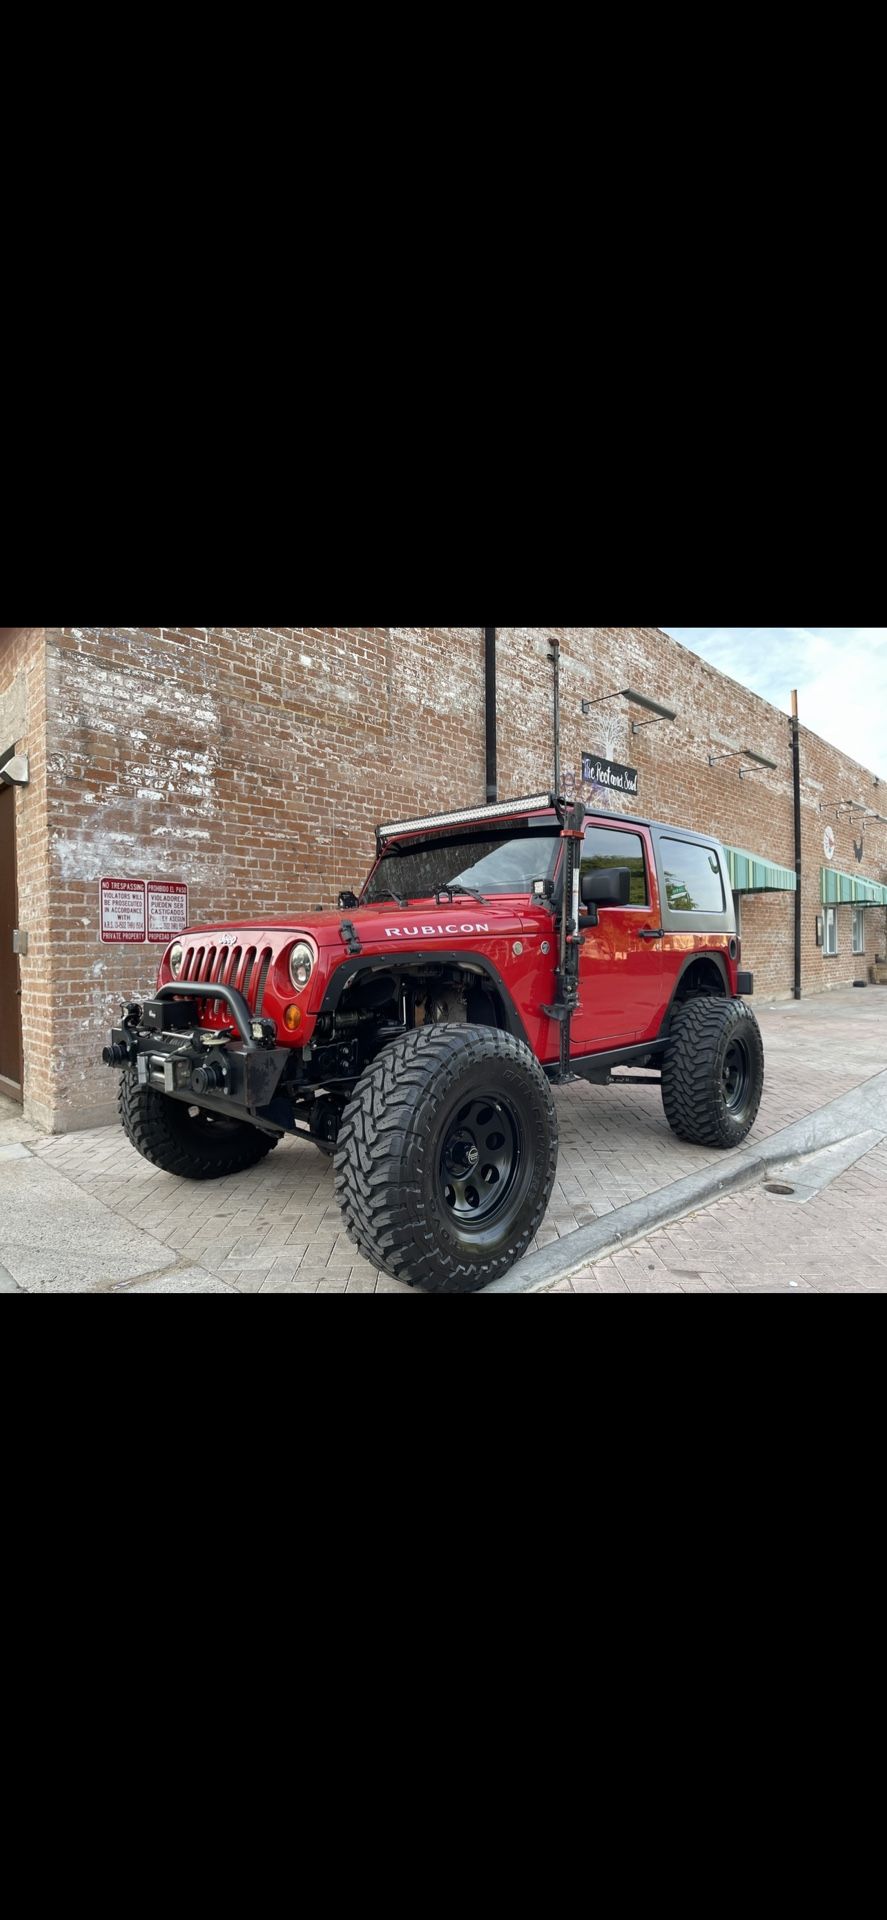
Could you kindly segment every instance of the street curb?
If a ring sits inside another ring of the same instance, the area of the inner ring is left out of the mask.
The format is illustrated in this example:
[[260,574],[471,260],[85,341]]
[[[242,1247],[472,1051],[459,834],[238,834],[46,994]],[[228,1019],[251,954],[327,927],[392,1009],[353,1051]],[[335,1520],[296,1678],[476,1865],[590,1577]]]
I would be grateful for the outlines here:
[[851,1137],[881,1121],[880,1132],[887,1133],[887,1074],[887,1070],[752,1147],[739,1150],[724,1171],[715,1163],[571,1233],[523,1259],[503,1277],[478,1290],[482,1294],[543,1292],[571,1273],[631,1244],[653,1231],[741,1187],[746,1187],[785,1161]]

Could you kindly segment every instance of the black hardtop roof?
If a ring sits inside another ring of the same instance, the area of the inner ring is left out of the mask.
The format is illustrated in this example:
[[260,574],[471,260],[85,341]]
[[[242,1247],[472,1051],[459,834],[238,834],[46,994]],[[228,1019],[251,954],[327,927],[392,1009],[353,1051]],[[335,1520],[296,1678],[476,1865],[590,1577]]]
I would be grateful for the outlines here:
[[603,824],[616,824],[621,823],[644,826],[655,833],[705,844],[714,844],[719,846],[723,844],[718,833],[702,833],[679,824],[656,821],[647,817],[601,811],[586,806],[585,811],[586,818],[593,818]]
[[[417,816],[413,819],[377,826],[376,833],[378,845],[401,834],[451,831],[481,823],[494,825],[498,819],[505,823],[511,813],[537,816],[550,811],[557,819],[555,795],[550,793],[531,796],[522,796],[494,803],[479,802],[475,811],[471,806],[435,815]],[[603,824],[644,826],[655,833],[678,837],[703,844],[723,844],[716,833],[701,833],[683,825],[652,820],[648,817],[596,808],[584,803],[585,818]],[[576,803],[567,800],[560,803],[565,808]]]

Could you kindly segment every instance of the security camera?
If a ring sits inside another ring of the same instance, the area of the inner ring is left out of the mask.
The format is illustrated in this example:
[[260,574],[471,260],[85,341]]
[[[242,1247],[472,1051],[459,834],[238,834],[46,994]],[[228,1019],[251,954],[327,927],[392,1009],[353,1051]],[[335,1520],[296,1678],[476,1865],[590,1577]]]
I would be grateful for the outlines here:
[[9,784],[29,784],[29,763],[27,754],[20,754],[12,757],[0,767],[0,781]]

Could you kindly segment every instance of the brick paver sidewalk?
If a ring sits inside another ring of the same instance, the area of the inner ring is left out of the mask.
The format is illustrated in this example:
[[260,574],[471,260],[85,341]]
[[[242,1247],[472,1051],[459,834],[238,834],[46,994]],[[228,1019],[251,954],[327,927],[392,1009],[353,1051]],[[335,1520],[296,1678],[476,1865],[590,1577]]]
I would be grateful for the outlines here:
[[770,1190],[765,1181],[734,1196],[728,1196],[558,1283],[550,1291],[639,1293],[660,1292],[866,1293],[887,1291],[887,1145],[876,1147],[805,1204]]
[[[95,1198],[120,1219],[155,1235],[158,1245],[182,1255],[182,1288],[224,1290],[247,1292],[412,1292],[363,1261],[344,1232],[334,1197],[331,1164],[310,1143],[285,1139],[265,1161],[245,1174],[207,1183],[187,1183],[152,1168],[129,1144],[118,1127],[28,1140],[29,1152]],[[556,1091],[561,1140],[557,1182],[534,1246],[542,1246],[633,1200],[654,1192],[711,1163],[726,1164],[727,1155],[679,1142],[666,1125],[658,1087],[598,1088],[581,1081]],[[887,1066],[887,992],[850,990],[756,1009],[764,1036],[766,1063],[765,1094],[751,1144],[817,1109]],[[652,1277],[676,1271],[658,1248],[646,1270]],[[141,1290],[163,1290],[175,1284],[173,1277],[139,1282]],[[680,1264],[692,1275],[700,1270],[698,1258],[686,1258],[683,1240]],[[637,1276],[637,1253],[617,1256]],[[611,1279],[621,1267],[603,1262]],[[719,1204],[742,1209],[743,1198]],[[816,1258],[829,1262],[821,1245]],[[797,1211],[810,1213],[819,1201]]]

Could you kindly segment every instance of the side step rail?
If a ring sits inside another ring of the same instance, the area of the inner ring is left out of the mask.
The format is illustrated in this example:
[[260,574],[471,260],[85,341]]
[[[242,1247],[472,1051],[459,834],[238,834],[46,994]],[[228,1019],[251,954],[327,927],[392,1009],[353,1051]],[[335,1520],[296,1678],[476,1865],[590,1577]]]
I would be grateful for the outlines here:
[[610,1073],[602,1084],[632,1087],[636,1085],[652,1085],[661,1086],[661,1074]]

